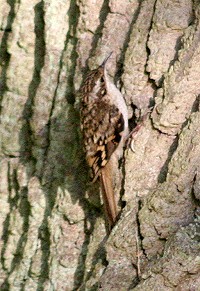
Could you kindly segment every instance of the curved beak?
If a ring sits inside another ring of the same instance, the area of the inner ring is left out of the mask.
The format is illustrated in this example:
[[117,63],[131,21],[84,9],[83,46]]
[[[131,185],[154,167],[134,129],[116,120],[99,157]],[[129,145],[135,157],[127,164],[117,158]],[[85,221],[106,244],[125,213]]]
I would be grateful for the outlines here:
[[101,65],[99,66],[104,67],[105,67],[106,62],[107,62],[111,55],[112,55],[113,51],[105,58],[105,59]]

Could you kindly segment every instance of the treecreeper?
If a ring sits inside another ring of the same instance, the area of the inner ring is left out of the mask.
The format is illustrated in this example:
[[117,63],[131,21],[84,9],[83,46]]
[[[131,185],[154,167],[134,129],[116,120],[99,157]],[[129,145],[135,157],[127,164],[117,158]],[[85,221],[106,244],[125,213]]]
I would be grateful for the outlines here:
[[83,136],[83,142],[86,154],[86,160],[91,170],[91,179],[93,183],[99,178],[100,180],[101,190],[107,221],[108,219],[109,230],[113,227],[117,217],[117,206],[113,186],[113,176],[119,161],[123,154],[123,148],[129,132],[128,127],[128,115],[126,103],[121,93],[110,79],[106,70],[106,64],[112,53],[109,54],[109,55],[98,68],[89,72],[86,77],[79,91],[80,91],[81,100],[80,109],[81,129]]

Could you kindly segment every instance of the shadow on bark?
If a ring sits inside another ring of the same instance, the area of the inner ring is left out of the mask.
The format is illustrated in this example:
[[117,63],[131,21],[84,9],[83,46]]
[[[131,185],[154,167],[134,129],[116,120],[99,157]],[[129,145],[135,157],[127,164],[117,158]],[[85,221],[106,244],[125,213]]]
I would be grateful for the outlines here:
[[[23,117],[25,122],[19,135],[20,143],[21,143],[20,158],[21,163],[27,167],[27,171],[29,178],[35,174],[34,166],[35,162],[32,153],[32,140],[31,142],[32,135],[29,123],[29,121],[32,115],[32,107],[35,95],[36,95],[37,89],[40,83],[40,73],[44,65],[45,48],[44,31],[44,13],[43,8],[44,4],[42,0],[35,7],[35,32],[36,36],[34,57],[35,60],[33,76],[32,80],[29,86],[29,92],[28,99],[25,105],[23,113]],[[17,193],[19,188],[17,184],[16,172],[15,174],[15,184],[10,181],[9,185],[14,184],[14,188],[17,194],[15,200],[17,199],[17,201],[10,201],[11,206],[11,210],[8,216],[5,221],[4,228],[4,237],[5,235],[4,245],[6,246],[7,239],[9,228],[9,217],[12,212],[12,208],[17,205],[20,213],[24,220],[22,234],[19,240],[16,248],[16,252],[11,264],[11,268],[8,276],[2,286],[3,290],[8,290],[9,286],[9,277],[18,266],[21,261],[23,253],[23,250],[26,244],[27,238],[27,232],[29,225],[30,205],[28,201],[28,190],[26,187],[20,192],[22,193]],[[11,0],[12,5],[10,13],[13,16],[8,25],[12,25],[14,18],[14,4]],[[3,81],[6,77],[6,71],[8,67],[9,63],[9,58],[7,58],[6,66],[5,64],[3,74]],[[5,31],[4,45],[6,44],[8,35]],[[23,283],[20,290],[24,290]],[[5,249],[3,246],[3,253]]]
[[[14,257],[11,263],[9,274],[12,274],[13,270],[17,267],[21,260],[22,259],[24,247],[27,240],[27,231],[29,226],[29,222],[30,206],[27,197],[28,192],[26,187],[24,187],[20,192],[20,188],[18,184],[16,171],[15,169],[12,173],[10,167],[8,167],[8,174],[9,192],[9,196],[8,201],[10,205],[10,211],[6,218],[5,223],[4,221],[3,236],[2,234],[3,245],[1,255],[1,261],[2,265],[5,269],[6,271],[6,267],[4,263],[4,255],[6,250],[6,246],[8,241],[9,235],[9,226],[11,222],[11,214],[17,207],[19,210],[19,212],[22,218],[23,218],[23,222],[22,227],[23,233],[18,242],[16,246],[16,249]],[[0,290],[8,290],[9,288],[9,284],[8,282],[9,276],[8,277],[3,283],[1,287],[2,289]],[[13,195],[13,189],[15,192],[14,198]]]
[[[63,194],[66,190],[70,193],[72,205],[76,204],[78,202],[85,214],[84,227],[84,241],[81,248],[76,269],[74,276],[74,290],[77,290],[81,286],[85,272],[85,262],[89,245],[91,240],[91,236],[93,232],[96,219],[100,214],[98,210],[91,206],[87,199],[85,197],[88,179],[88,168],[85,162],[84,154],[82,150],[81,141],[79,137],[79,119],[78,115],[71,105],[66,103],[66,108],[64,105],[58,115],[51,120],[51,145],[49,149],[44,169],[44,173],[42,181],[44,191],[48,200],[49,210],[47,217],[51,215],[51,212],[55,210],[55,194],[59,188],[63,189]],[[63,214],[65,220],[68,224],[68,218]],[[66,111],[68,111],[68,115],[66,120]]]
[[6,84],[6,79],[7,71],[9,64],[10,59],[10,55],[7,50],[8,49],[7,46],[9,34],[12,30],[12,25],[14,21],[15,17],[15,15],[14,10],[16,1],[8,0],[7,2],[10,6],[10,10],[9,14],[7,18],[7,25],[4,31],[4,32],[0,46],[0,64],[2,68],[1,72],[0,81],[0,113],[1,111],[1,105],[2,97],[7,87]]
[[76,1],[72,1],[71,0],[70,5],[68,12],[69,20],[69,30],[66,39],[64,51],[64,53],[67,49],[68,44],[72,45],[74,47],[71,51],[70,60],[71,58],[71,67],[67,69],[69,70],[69,71],[66,82],[67,86],[65,94],[67,100],[69,104],[74,104],[75,101],[74,74],[75,76],[76,62],[78,56],[76,51],[76,47],[78,39],[77,40],[76,34],[76,30],[78,23],[79,15],[80,13],[79,8],[76,3]]

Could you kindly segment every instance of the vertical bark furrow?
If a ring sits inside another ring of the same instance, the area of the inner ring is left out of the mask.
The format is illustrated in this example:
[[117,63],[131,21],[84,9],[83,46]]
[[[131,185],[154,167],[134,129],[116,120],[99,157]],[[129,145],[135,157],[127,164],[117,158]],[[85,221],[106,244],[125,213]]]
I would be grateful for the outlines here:
[[[199,68],[198,64],[200,60],[199,54],[200,48],[200,34],[199,15],[197,12],[195,23],[185,31],[185,35],[183,39],[183,45],[178,55],[178,59],[170,69],[168,74],[166,74],[165,80],[163,86],[163,95],[156,97],[156,107],[153,114],[153,118],[154,126],[160,130],[165,133],[174,135],[178,133],[184,125],[184,123],[187,119],[193,109],[193,106],[197,99],[199,95]],[[199,6],[195,9],[199,10]]]
[[143,108],[148,107],[150,101],[153,97],[153,90],[152,86],[148,81],[148,76],[146,73],[146,65],[148,57],[147,50],[147,42],[150,28],[151,28],[152,19],[154,12],[155,1],[141,1],[139,14],[135,23],[133,26],[125,58],[124,73],[122,78],[124,90],[126,97],[126,99],[129,105],[133,104],[140,109]]
[[164,79],[164,75],[169,69],[172,64],[177,60],[178,56],[178,52],[182,45],[181,39],[185,31],[194,19],[192,7],[192,1],[188,0],[181,1],[175,5],[173,1],[169,0],[165,2],[158,0],[156,2],[155,11],[147,45],[150,53],[147,64],[147,72],[149,72],[149,77],[154,80],[157,86],[161,87],[162,83]]

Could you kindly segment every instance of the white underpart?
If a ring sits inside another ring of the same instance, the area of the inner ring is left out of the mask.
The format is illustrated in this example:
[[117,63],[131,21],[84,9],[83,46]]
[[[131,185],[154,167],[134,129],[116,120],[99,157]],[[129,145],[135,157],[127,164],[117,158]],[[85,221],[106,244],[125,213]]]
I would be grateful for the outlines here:
[[107,74],[106,70],[104,70],[105,77],[106,81],[107,89],[107,93],[108,97],[111,101],[119,110],[121,112],[124,119],[124,130],[122,133],[122,137],[120,142],[117,148],[113,154],[114,155],[119,159],[122,157],[123,153],[123,147],[129,132],[128,125],[128,113],[127,106],[123,97],[123,96],[119,90],[110,80]]

